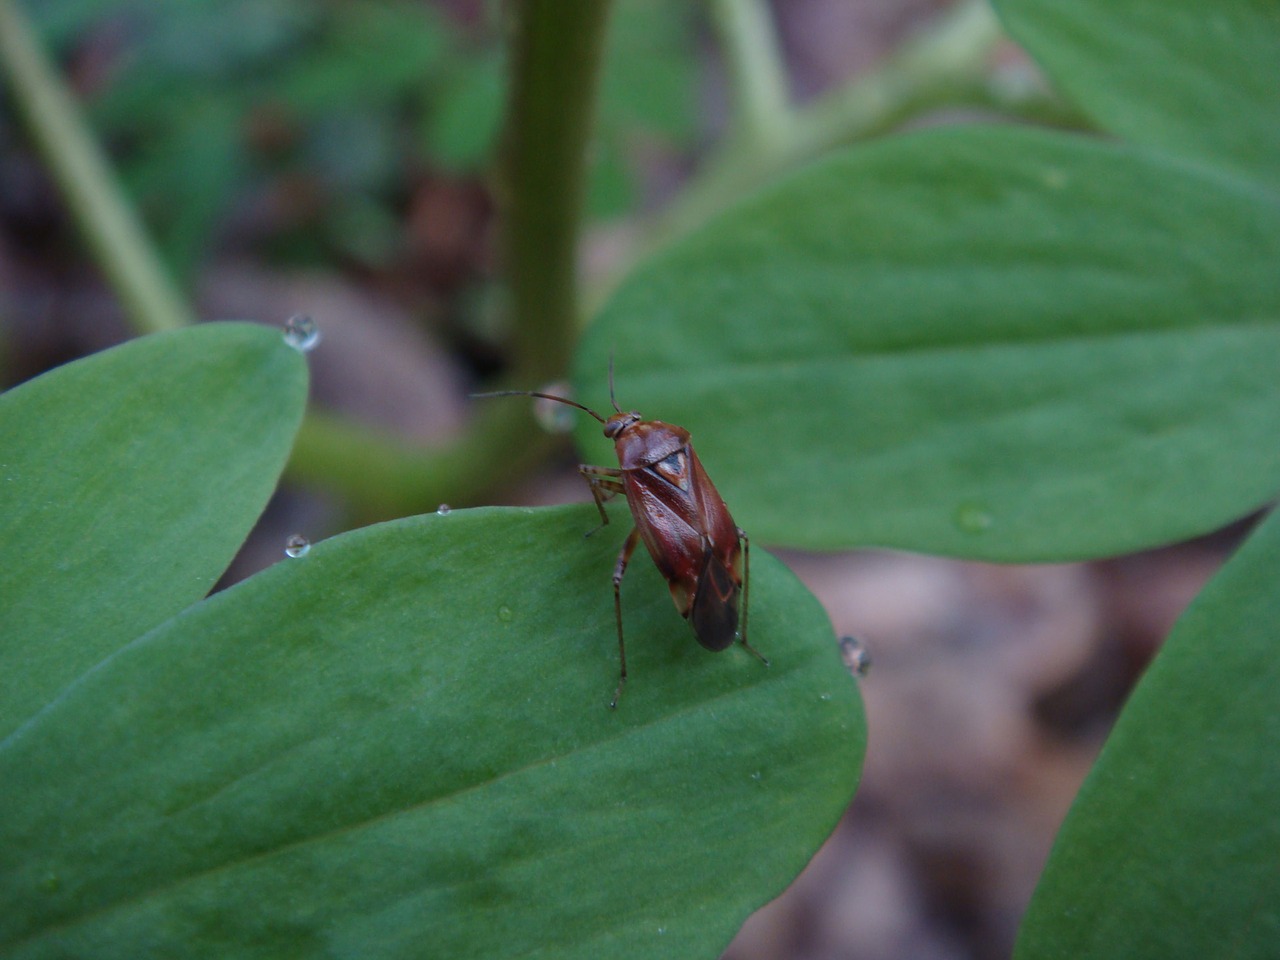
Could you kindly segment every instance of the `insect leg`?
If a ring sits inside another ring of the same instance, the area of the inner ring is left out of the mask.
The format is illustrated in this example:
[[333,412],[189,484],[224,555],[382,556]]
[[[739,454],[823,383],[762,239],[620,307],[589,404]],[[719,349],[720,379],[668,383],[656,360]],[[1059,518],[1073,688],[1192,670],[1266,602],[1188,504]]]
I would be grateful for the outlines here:
[[744,567],[742,607],[740,641],[744,648],[758,658],[766,667],[770,665],[770,661],[762,654],[748,643],[747,634],[749,606],[749,585],[750,581],[749,562],[749,539],[746,533],[741,528],[737,528],[737,535],[743,544]]
[[586,535],[590,535],[608,524],[608,517],[604,507],[604,502],[625,490],[620,480],[621,469],[580,464],[578,470],[587,482],[602,520],[601,527],[589,531]]
[[633,528],[620,552],[613,575],[613,587],[615,598],[615,609],[619,648],[620,670],[619,682],[609,708],[615,710],[627,678],[620,592],[620,585],[631,556],[635,549],[639,540],[639,528]]

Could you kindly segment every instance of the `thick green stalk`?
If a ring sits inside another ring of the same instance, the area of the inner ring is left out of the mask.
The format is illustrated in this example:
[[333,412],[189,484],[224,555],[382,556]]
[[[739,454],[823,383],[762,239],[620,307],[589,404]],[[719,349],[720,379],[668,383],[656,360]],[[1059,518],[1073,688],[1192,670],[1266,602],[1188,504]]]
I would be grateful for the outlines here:
[[515,361],[512,376],[527,388],[564,375],[578,328],[579,312],[577,266],[579,233],[586,180],[588,144],[593,121],[600,57],[609,7],[609,0],[523,0],[512,4],[514,31],[512,39],[510,91],[499,186],[504,228],[504,264],[509,290]]
[[8,77],[14,101],[26,119],[27,127],[49,170],[55,178],[87,242],[136,329],[144,333],[179,327],[195,321],[182,294],[174,287],[132,209],[123,198],[109,165],[81,117],[79,108],[37,42],[26,18],[12,0],[0,0],[0,67]]
[[[499,180],[504,262],[508,285],[514,360],[508,379],[512,385],[533,390],[565,375],[577,330],[580,310],[577,271],[578,241],[600,56],[609,6],[605,0],[528,0],[513,4],[508,111]],[[452,444],[427,451],[368,435],[367,431],[313,416],[304,424],[291,470],[293,476],[341,490],[363,520],[433,508],[444,500],[455,506],[484,502],[497,489],[523,473],[544,456],[554,440],[533,420],[531,402],[516,400],[482,400],[467,435]]]

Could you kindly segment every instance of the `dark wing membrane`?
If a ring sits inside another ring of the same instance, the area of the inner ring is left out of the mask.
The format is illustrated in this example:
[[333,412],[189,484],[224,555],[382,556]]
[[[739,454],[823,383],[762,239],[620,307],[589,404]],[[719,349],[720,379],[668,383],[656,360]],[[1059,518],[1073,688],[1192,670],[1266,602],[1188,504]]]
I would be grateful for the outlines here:
[[738,622],[738,605],[739,583],[735,574],[712,552],[708,550],[688,617],[698,642],[709,650],[716,651],[724,650],[735,641]]

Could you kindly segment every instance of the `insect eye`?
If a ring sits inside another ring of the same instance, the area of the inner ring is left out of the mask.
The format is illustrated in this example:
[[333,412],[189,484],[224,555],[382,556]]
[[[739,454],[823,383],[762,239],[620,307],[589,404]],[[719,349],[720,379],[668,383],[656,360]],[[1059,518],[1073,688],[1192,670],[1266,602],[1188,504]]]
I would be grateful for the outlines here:
[[616,414],[608,419],[605,423],[603,431],[605,438],[614,439],[629,427],[641,420],[639,414],[634,412]]

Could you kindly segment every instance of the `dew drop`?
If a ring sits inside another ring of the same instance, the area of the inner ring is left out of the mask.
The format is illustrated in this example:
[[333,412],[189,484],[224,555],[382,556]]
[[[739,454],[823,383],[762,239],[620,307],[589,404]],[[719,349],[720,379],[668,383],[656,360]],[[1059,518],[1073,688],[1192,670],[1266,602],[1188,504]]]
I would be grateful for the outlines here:
[[299,558],[305,556],[309,551],[311,547],[311,543],[306,537],[299,534],[292,534],[287,539],[285,543],[285,554],[291,558]]
[[[572,430],[576,420],[575,408],[543,398],[536,398],[533,414],[545,431],[552,433],[566,433]],[[571,385],[565,381],[555,381],[540,388],[537,392],[572,399]]]
[[449,514],[452,508],[446,503],[442,503],[437,507],[436,513],[441,516],[445,516]]
[[513,618],[514,614],[510,607],[504,605],[498,608],[498,618],[504,622],[510,622]]
[[845,636],[840,639],[839,643],[841,655],[847,669],[853,674],[860,677],[866,676],[870,668],[872,661],[870,652],[864,641],[852,636]]
[[44,892],[52,894],[58,892],[62,885],[60,877],[56,873],[48,872],[41,881],[40,885]]
[[752,780],[758,782],[762,780],[762,773],[759,771],[755,771],[750,775]]
[[966,503],[958,507],[954,516],[954,520],[958,528],[963,532],[971,534],[981,534],[993,525],[994,519],[991,513],[983,505],[976,503]]
[[284,328],[284,338],[287,344],[300,352],[305,353],[313,349],[318,343],[320,339],[320,331],[314,320],[307,314],[295,314],[286,321]]

